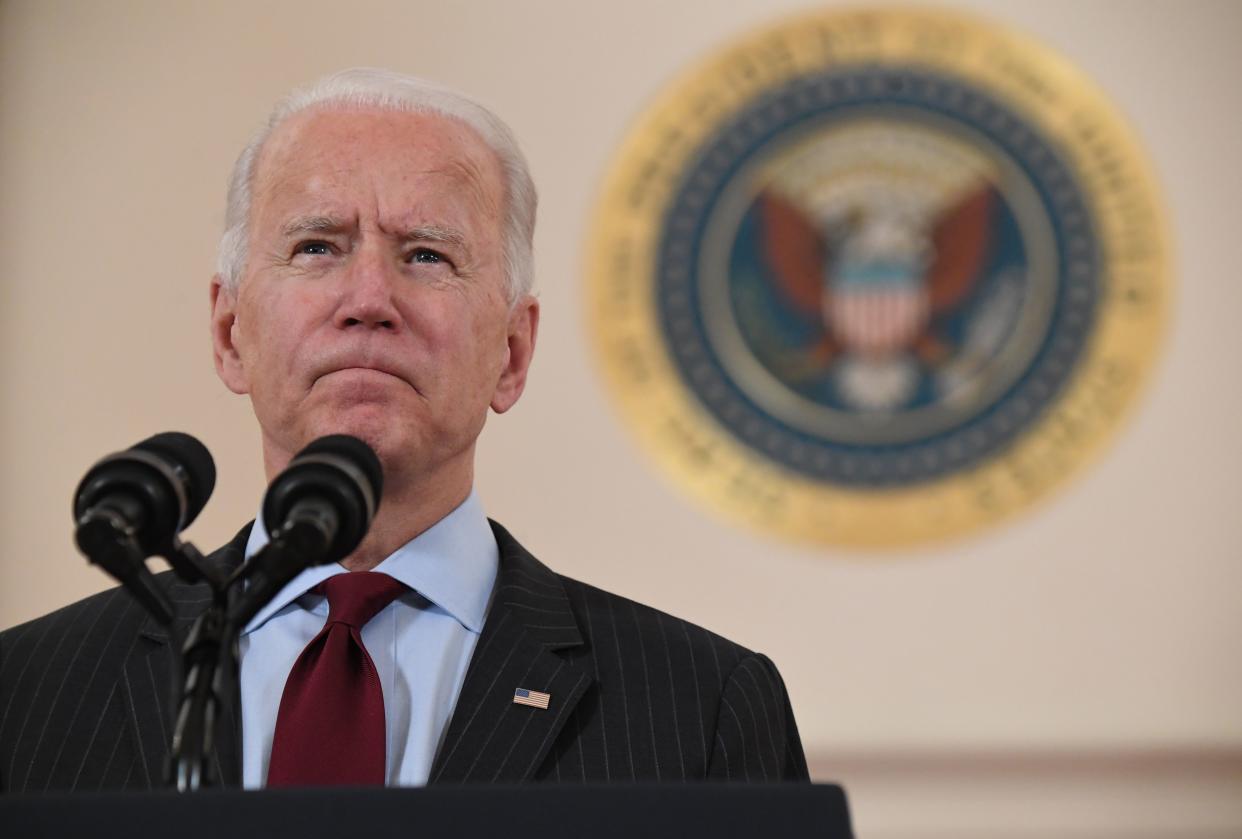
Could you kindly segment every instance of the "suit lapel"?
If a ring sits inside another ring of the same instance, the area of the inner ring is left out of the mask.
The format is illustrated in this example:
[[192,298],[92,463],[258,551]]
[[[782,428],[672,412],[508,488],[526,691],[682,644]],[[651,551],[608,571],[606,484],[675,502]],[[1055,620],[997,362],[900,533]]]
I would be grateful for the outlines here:
[[[500,566],[493,603],[476,648],[442,746],[431,770],[430,783],[491,782],[520,782],[530,779],[550,750],[555,739],[593,679],[566,662],[557,652],[582,645],[583,641],[560,579],[522,548],[502,527],[492,522],[500,552]],[[514,703],[514,693],[521,688],[550,695],[547,710]]]
[[[148,789],[165,785],[170,740],[177,708],[171,707],[181,688],[182,673],[176,672],[170,631],[149,618],[140,633],[141,639],[125,665],[121,685],[138,755],[137,771],[144,772]],[[236,695],[217,723],[214,763],[215,776],[223,787],[240,787],[240,731],[236,715]],[[168,575],[174,582],[166,589],[174,607],[174,637],[183,638],[197,618],[211,603],[211,594],[207,584],[185,584]],[[241,560],[248,532],[247,527],[231,542],[208,557],[208,562],[231,571]]]

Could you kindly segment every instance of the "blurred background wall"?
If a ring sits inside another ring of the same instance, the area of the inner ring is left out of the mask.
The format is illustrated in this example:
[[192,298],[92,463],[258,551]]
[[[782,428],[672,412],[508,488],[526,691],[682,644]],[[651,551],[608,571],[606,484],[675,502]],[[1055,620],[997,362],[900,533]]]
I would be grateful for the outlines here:
[[1239,384],[1242,240],[1235,229],[1242,178],[1238,90],[1242,4],[977,0],[952,4],[1032,35],[1077,63],[1127,116],[1157,169],[1175,242],[1176,291],[1166,346],[1139,406],[1104,454],[1073,483],[1009,524],[945,545],[881,556],[787,545],[728,525],[704,513],[654,471],[627,434],[602,387],[584,323],[584,241],[599,183],[631,121],[682,69],[732,39],[808,5],[790,0],[469,3],[379,2],[9,2],[0,4],[0,375],[4,393],[0,437],[0,626],[14,625],[109,584],[72,550],[68,510],[73,487],[92,460],[159,430],[185,429],[209,444],[221,475],[213,501],[187,536],[207,551],[253,516],[264,488],[250,407],[215,380],[207,332],[208,294],[230,163],[275,99],[290,88],[347,65],[377,65],[431,77],[472,93],[506,117],[523,143],[542,194],[536,256],[544,313],[532,382],[517,410],[488,423],[477,480],[488,511],[553,568],[708,626],[775,659],[788,682],[815,777],[847,784],[862,837],[1242,836],[1242,478]]

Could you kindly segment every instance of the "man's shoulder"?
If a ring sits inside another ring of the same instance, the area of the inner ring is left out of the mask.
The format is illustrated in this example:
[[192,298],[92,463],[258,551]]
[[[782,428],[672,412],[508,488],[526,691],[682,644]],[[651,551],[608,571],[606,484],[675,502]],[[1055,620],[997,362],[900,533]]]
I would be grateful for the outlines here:
[[533,610],[544,606],[550,614],[558,608],[558,601],[563,597],[574,617],[587,649],[604,655],[641,658],[650,651],[654,658],[647,666],[666,666],[669,655],[702,663],[724,680],[743,663],[752,663],[775,670],[766,657],[697,624],[635,600],[554,571],[521,546],[505,529],[493,522],[501,552],[502,572],[498,583],[511,596],[515,591],[523,596]]
[[105,619],[110,629],[117,623],[134,623],[136,627],[146,619],[146,612],[118,585],[61,607],[51,612],[0,631],[0,647],[7,658],[19,646],[40,645],[50,637],[61,639],[69,636],[80,637],[90,634]]

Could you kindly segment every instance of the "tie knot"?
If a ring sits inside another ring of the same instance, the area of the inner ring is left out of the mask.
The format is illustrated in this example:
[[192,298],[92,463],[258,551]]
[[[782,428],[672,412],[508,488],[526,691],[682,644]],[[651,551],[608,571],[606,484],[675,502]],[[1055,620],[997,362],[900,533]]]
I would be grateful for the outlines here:
[[326,595],[329,605],[328,623],[339,622],[360,629],[389,604],[407,590],[406,586],[387,574],[372,572],[349,572],[332,576],[315,587],[314,591]]

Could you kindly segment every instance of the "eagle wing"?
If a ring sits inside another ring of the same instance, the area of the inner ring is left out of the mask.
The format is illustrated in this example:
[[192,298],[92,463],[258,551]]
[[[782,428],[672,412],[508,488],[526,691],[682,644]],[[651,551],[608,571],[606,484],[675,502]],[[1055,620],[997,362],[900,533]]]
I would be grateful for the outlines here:
[[828,255],[827,241],[806,214],[788,200],[771,192],[764,192],[759,199],[759,211],[762,222],[764,257],[775,274],[779,288],[794,307],[804,313],[819,318],[822,311],[826,292],[824,278]]
[[970,194],[947,211],[938,220],[931,235],[935,255],[926,276],[930,308],[933,315],[953,309],[959,305],[978,281],[988,253],[994,205],[996,198],[994,190],[988,185]]

